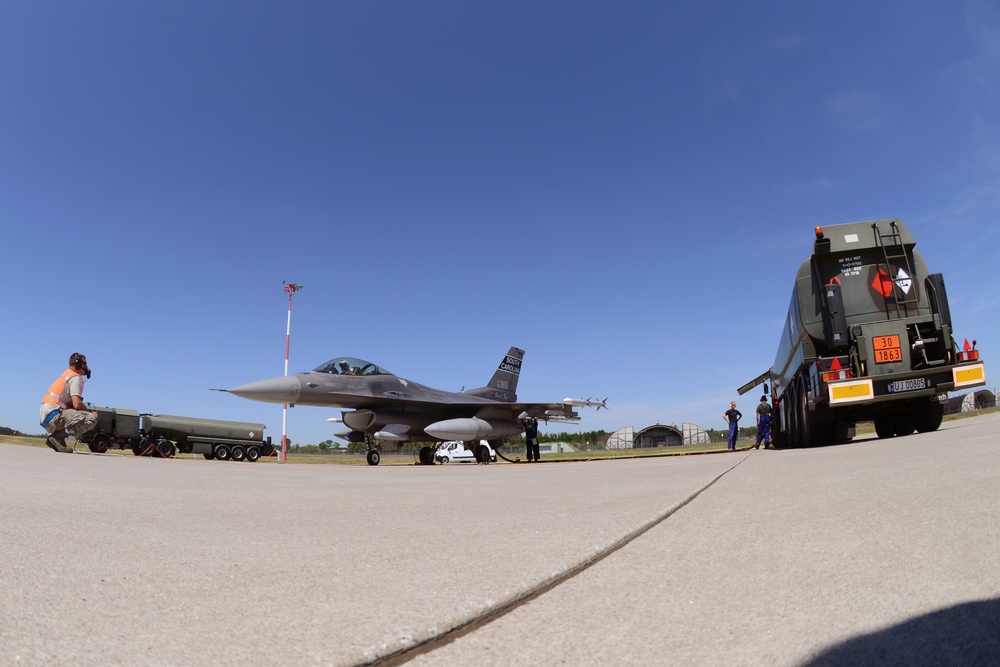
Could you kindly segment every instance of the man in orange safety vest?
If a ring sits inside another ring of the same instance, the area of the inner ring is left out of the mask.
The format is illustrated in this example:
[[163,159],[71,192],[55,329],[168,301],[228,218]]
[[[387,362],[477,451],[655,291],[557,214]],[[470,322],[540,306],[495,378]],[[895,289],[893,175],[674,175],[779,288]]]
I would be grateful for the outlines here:
[[83,400],[84,376],[88,379],[92,376],[88,366],[86,356],[79,353],[73,353],[69,360],[69,367],[51,386],[42,399],[39,418],[41,424],[49,434],[45,443],[56,452],[71,453],[75,450],[66,445],[67,435],[77,437],[93,429],[97,422],[97,413],[89,410]]

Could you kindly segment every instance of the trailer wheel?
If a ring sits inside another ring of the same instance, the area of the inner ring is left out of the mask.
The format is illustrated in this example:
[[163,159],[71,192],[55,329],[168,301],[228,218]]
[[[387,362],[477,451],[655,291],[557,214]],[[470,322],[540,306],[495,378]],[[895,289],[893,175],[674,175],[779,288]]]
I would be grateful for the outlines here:
[[813,431],[808,412],[808,394],[806,390],[805,383],[800,379],[798,383],[798,405],[799,415],[798,415],[800,442],[801,446],[808,447],[813,445]]
[[225,445],[219,445],[215,447],[215,456],[220,460],[229,460],[231,455],[229,447]]
[[792,383],[788,388],[782,401],[786,417],[786,444],[790,447],[794,447],[798,446],[797,411],[797,399],[795,389],[796,384]]
[[256,462],[260,459],[261,455],[259,448],[253,446],[246,448],[246,457],[248,461],[252,462]]
[[892,422],[895,435],[900,437],[912,434],[915,430],[914,420],[909,412],[902,412],[894,415]]
[[203,454],[203,455],[206,460],[213,460],[217,457],[214,453],[210,452],[207,452]]
[[918,407],[914,412],[914,423],[917,431],[922,433],[936,431],[941,425],[943,418],[943,405],[936,398],[928,400],[922,409]]
[[879,438],[889,438],[895,436],[895,431],[892,418],[892,415],[881,415],[874,418],[874,426],[876,433]]
[[234,445],[231,449],[230,455],[233,460],[239,462],[245,460],[246,456],[246,451],[244,447],[239,445]]
[[105,434],[101,434],[96,436],[92,442],[88,445],[91,452],[98,453],[105,453],[108,451],[110,444],[110,438]]
[[377,450],[369,450],[367,453],[367,461],[370,466],[377,466],[380,461],[380,455]]
[[421,465],[434,465],[433,452],[432,448],[428,446],[424,446],[419,450],[419,454],[418,458]]

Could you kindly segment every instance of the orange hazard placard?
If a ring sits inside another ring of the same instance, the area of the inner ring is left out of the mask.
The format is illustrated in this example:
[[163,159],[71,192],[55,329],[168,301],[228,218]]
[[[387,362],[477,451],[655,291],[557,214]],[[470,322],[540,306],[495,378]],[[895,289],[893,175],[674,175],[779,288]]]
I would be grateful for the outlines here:
[[876,363],[900,362],[902,358],[899,335],[889,335],[887,336],[878,336],[872,337]]

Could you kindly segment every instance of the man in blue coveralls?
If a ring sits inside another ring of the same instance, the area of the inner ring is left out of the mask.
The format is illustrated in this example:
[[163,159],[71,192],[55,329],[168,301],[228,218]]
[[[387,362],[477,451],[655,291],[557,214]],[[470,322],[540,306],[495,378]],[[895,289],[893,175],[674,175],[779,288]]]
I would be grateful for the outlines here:
[[727,420],[729,425],[728,451],[735,451],[735,447],[738,431],[738,422],[742,415],[736,408],[736,403],[731,401],[731,408],[723,414],[723,418]]
[[763,439],[765,445],[765,449],[771,447],[771,442],[770,425],[772,409],[767,402],[767,395],[762,395],[756,410],[757,422],[758,431],[754,448],[758,449]]

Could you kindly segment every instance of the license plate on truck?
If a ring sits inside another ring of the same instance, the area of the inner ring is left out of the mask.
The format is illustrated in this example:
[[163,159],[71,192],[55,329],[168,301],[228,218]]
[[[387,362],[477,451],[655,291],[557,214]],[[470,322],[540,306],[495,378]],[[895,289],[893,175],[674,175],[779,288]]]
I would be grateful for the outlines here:
[[925,389],[927,385],[925,377],[913,379],[894,381],[889,384],[889,392],[894,393]]

